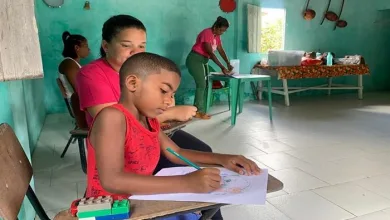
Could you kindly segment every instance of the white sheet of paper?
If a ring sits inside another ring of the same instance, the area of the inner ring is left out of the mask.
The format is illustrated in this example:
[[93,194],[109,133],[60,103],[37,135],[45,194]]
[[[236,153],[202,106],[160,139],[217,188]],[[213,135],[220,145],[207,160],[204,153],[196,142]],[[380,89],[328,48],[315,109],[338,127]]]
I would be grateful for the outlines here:
[[[241,204],[254,205],[265,205],[268,179],[268,169],[262,169],[262,173],[260,175],[246,176],[235,173],[224,168],[221,168],[221,175],[223,179],[223,184],[220,190],[209,193],[202,194],[190,193],[165,194],[151,195],[141,195],[131,196],[130,199],[143,200],[175,201],[185,201],[204,202],[219,203],[241,205]],[[175,167],[173,168],[166,168],[157,173],[156,176],[166,176],[183,175],[196,170],[191,167]]]

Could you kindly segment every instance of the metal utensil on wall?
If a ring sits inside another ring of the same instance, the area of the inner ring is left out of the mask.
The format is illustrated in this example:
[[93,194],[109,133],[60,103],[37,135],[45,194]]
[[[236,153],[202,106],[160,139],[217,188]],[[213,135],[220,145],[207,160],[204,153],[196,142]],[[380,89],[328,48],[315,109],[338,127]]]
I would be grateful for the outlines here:
[[[337,27],[341,28],[345,28],[348,24],[347,21],[339,19],[338,19],[335,24],[334,29],[335,31]],[[342,3],[339,15],[338,17],[340,18],[343,11],[344,6],[345,2],[345,0],[342,0]]]
[[53,8],[59,8],[64,4],[64,0],[43,0],[43,1],[48,7]]
[[334,21],[338,20],[338,16],[334,12],[330,11],[329,10],[331,4],[331,0],[328,0],[327,8],[326,9],[324,13],[323,18],[320,24],[321,26],[325,20],[325,18],[330,21],[334,22]]
[[308,8],[310,1],[311,0],[307,0],[306,8],[305,9],[303,13],[303,16],[305,20],[311,20],[316,16],[316,12],[314,10],[310,9],[308,9]]

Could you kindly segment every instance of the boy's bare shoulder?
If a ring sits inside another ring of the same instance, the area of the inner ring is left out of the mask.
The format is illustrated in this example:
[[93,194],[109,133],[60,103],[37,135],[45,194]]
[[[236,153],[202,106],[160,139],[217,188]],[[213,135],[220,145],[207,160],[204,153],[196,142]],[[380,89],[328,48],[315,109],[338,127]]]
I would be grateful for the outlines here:
[[125,122],[125,117],[123,113],[123,112],[116,108],[109,106],[107,107],[106,107],[101,110],[96,118],[96,123],[100,124],[111,125],[115,125]]

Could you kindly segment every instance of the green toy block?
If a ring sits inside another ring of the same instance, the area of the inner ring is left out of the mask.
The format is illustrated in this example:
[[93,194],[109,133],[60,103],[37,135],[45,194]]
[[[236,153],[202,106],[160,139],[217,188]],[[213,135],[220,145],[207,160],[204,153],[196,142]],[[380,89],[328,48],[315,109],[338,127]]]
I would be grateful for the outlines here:
[[112,214],[118,214],[129,213],[130,211],[130,205],[129,200],[125,199],[123,200],[115,200],[112,206]]
[[111,211],[111,209],[105,209],[103,210],[98,210],[83,212],[78,212],[77,215],[79,218],[85,218],[94,217],[110,215],[112,214]]

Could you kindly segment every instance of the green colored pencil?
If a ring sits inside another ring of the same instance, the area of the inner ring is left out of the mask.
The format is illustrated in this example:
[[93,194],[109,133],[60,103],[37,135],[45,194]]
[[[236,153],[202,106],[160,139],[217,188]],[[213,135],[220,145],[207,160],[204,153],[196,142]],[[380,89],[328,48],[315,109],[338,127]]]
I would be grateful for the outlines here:
[[183,161],[190,166],[194,167],[195,169],[200,170],[201,168],[186,158],[182,156],[170,148],[167,148],[167,151],[171,153]]

